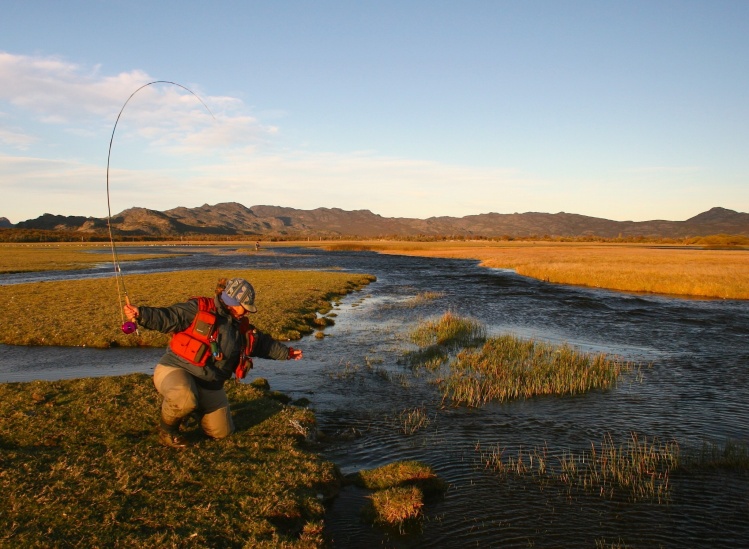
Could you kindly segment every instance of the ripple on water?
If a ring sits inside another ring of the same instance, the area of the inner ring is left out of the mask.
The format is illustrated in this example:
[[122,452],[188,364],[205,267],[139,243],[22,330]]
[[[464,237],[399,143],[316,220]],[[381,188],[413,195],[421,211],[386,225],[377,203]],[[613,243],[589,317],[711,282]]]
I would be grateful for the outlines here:
[[[424,259],[349,252],[335,253],[290,249],[272,259],[196,252],[192,258],[169,263],[139,262],[125,267],[144,271],[165,268],[335,268],[375,274],[379,280],[337,306],[336,326],[325,329],[330,338],[302,340],[306,360],[291,364],[259,360],[250,376],[266,377],[274,388],[310,400],[321,430],[331,437],[323,447],[324,455],[347,473],[405,459],[423,460],[450,484],[444,499],[426,505],[422,532],[399,535],[364,524],[358,515],[368,493],[350,486],[333,502],[325,523],[336,547],[571,547],[624,544],[629,547],[749,546],[749,489],[747,475],[716,470],[672,475],[672,498],[667,504],[606,498],[522,477],[501,477],[481,464],[476,448],[502,447],[512,451],[546,446],[552,454],[599,445],[606,434],[622,442],[633,432],[666,440],[675,439],[684,447],[697,447],[706,440],[722,443],[727,437],[749,443],[749,303],[733,301],[684,300],[551,285],[505,271],[480,268],[472,261]],[[625,377],[610,391],[561,398],[551,397],[491,405],[478,410],[453,408],[443,402],[427,374],[416,375],[399,360],[409,345],[406,332],[420,320],[442,314],[447,310],[474,317],[488,326],[490,333],[508,332],[621,356],[651,366]],[[162,350],[17,348],[0,345],[0,381],[151,371]],[[411,436],[404,435],[397,418],[402,411],[419,407],[431,421]],[[439,296],[411,308],[402,304],[426,290]]]

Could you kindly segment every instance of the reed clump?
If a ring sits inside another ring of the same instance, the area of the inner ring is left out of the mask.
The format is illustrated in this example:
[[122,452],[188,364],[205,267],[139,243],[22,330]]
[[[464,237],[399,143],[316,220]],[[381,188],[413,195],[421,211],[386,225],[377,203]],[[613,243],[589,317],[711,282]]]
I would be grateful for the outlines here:
[[423,407],[422,407],[403,410],[399,415],[400,428],[403,433],[410,436],[414,434],[423,428],[429,425],[430,421],[426,411]]
[[633,369],[632,363],[611,358],[602,353],[594,354],[583,353],[567,345],[558,345],[532,340],[526,340],[510,335],[501,335],[487,340],[481,348],[461,350],[450,364],[450,372],[440,385],[444,397],[458,405],[479,406],[494,401],[499,402],[542,395],[564,395],[584,393],[593,390],[611,388],[621,373]]
[[451,312],[446,312],[440,318],[420,323],[410,334],[411,341],[420,347],[439,346],[450,348],[462,347],[474,345],[484,340],[486,336],[485,327],[478,321],[455,314]]
[[608,433],[598,445],[591,441],[589,450],[579,451],[564,450],[553,454],[546,445],[540,448],[525,449],[521,447],[511,453],[497,444],[488,451],[477,446],[482,463],[504,478],[510,476],[530,478],[544,486],[554,482],[570,490],[575,489],[609,498],[625,496],[634,501],[668,502],[673,498],[672,490],[673,480],[690,475],[702,475],[707,471],[722,471],[732,475],[749,473],[749,445],[742,442],[729,440],[721,444],[706,441],[701,447],[683,449],[676,440],[661,441],[657,438],[649,438],[633,432],[625,442],[615,443]]
[[423,368],[430,371],[436,371],[449,360],[449,355],[447,350],[437,345],[432,345],[425,348],[406,352],[404,356],[403,362],[412,368],[416,369]]
[[679,445],[674,441],[660,443],[657,439],[649,441],[646,436],[641,438],[633,432],[629,440],[622,444],[615,444],[608,434],[597,448],[593,443],[590,451],[577,454],[570,452],[564,454],[561,459],[561,479],[565,484],[599,492],[603,495],[613,496],[616,490],[627,492],[633,500],[647,499],[662,502],[670,499],[670,474],[679,464]]
[[633,501],[640,500],[655,501],[659,503],[668,501],[671,496],[671,474],[680,466],[680,449],[676,441],[662,442],[632,433],[627,441],[617,445],[608,433],[599,445],[591,443],[589,450],[580,452],[564,451],[561,455],[551,456],[547,447],[528,450],[519,449],[517,455],[506,456],[504,448],[496,447],[482,454],[482,462],[501,475],[529,476],[543,482],[554,481],[562,485],[611,498],[619,494],[627,495]]
[[418,294],[402,303],[402,306],[408,308],[413,308],[432,302],[445,296],[444,292],[425,291]]
[[478,321],[455,314],[451,312],[445,312],[441,317],[419,323],[409,334],[410,341],[419,346],[419,349],[406,352],[404,356],[404,362],[413,368],[422,368],[432,371],[437,370],[449,360],[451,350],[462,347],[477,345],[484,341],[486,334],[485,327]]

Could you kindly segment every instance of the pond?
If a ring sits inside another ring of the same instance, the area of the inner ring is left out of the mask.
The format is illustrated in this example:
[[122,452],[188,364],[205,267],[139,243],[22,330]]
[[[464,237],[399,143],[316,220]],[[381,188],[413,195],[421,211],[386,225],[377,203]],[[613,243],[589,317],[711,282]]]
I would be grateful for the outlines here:
[[[361,252],[330,252],[300,248],[276,248],[254,253],[235,253],[235,247],[215,250],[183,247],[186,256],[122,264],[125,274],[193,268],[337,269],[375,274],[378,281],[336,305],[336,325],[325,329],[326,338],[304,338],[299,344],[305,351],[304,361],[286,363],[258,360],[248,378],[267,377],[272,388],[309,401],[328,442],[321,446],[324,457],[338,464],[345,474],[399,460],[416,459],[431,465],[450,486],[443,499],[425,505],[426,518],[419,532],[386,532],[363,523],[358,515],[368,493],[347,487],[331,506],[325,523],[336,547],[617,547],[746,546],[749,542],[749,480],[745,474],[718,470],[671,477],[671,499],[663,503],[606,497],[587,491],[572,491],[524,477],[503,477],[483,465],[479,449],[499,448],[510,454],[545,447],[550,453],[585,450],[607,437],[624,442],[634,433],[649,440],[677,441],[683,451],[729,440],[749,443],[749,303],[740,301],[692,300],[554,285],[518,276],[510,271],[481,268],[475,261],[416,258]],[[643,365],[639,372],[626,374],[612,390],[568,397],[534,398],[476,408],[457,408],[445,403],[429,375],[411,370],[403,358],[412,347],[406,335],[419,321],[441,315],[445,310],[478,319],[491,334],[507,333],[619,356]],[[0,348],[0,381],[61,378],[151,371],[162,351],[156,349]],[[0,285],[35,280],[112,276],[102,267],[79,272],[0,276]],[[418,408],[428,421],[414,434],[404,435],[402,414]],[[433,299],[413,300],[425,292],[434,292]]]

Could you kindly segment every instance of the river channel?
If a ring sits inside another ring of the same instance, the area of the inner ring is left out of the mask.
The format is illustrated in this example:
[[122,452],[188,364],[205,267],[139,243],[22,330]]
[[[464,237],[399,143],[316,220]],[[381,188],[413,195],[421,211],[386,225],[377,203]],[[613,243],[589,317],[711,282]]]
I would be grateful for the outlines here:
[[[125,250],[187,254],[181,257],[122,263],[125,274],[204,268],[316,269],[363,272],[376,275],[377,281],[335,305],[335,325],[325,329],[326,338],[305,337],[298,345],[305,351],[304,361],[284,363],[257,360],[249,377],[265,377],[273,388],[296,398],[308,398],[327,441],[321,446],[323,455],[347,473],[413,458],[429,464],[450,485],[443,499],[427,503],[420,531],[401,533],[384,531],[360,521],[359,514],[368,493],[348,486],[331,505],[325,522],[335,548],[390,547],[749,547],[749,479],[745,473],[709,469],[696,474],[672,475],[670,499],[663,502],[607,497],[587,491],[572,491],[524,477],[502,477],[482,464],[480,449],[499,448],[511,455],[522,449],[547,448],[550,454],[585,450],[607,438],[625,443],[634,432],[641,438],[678,442],[683,452],[706,444],[749,443],[749,301],[695,300],[554,285],[519,276],[511,271],[482,268],[475,261],[404,257],[362,252],[332,252],[303,248],[276,248],[254,253],[235,253],[233,248],[176,247]],[[625,374],[614,389],[575,396],[534,398],[476,408],[454,407],[443,401],[430,376],[411,370],[403,355],[414,348],[406,335],[420,321],[448,311],[480,320],[490,335],[507,333],[614,355],[642,365],[639,371]],[[151,372],[162,351],[158,349],[94,349],[0,346],[0,382]],[[111,266],[105,265],[82,271],[0,275],[0,284],[21,284],[32,281],[111,276]],[[424,414],[427,423],[413,434],[404,434],[402,414],[416,408]],[[425,292],[434,292],[433,299],[413,300]]]

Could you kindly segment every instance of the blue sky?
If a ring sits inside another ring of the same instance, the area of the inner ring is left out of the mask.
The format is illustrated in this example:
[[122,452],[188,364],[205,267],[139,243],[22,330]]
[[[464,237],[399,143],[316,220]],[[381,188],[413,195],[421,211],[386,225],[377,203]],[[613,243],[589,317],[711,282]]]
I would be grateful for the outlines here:
[[107,152],[116,117],[125,101],[140,86],[153,80],[174,80],[195,92],[212,111],[179,87],[157,84],[143,89],[128,103],[117,126],[112,149],[110,181],[112,214],[134,205],[160,210],[230,201],[301,208],[336,207],[348,210],[368,209],[385,217],[462,216],[490,212],[568,212],[619,220],[686,219],[715,206],[749,212],[749,1],[445,1],[435,0],[226,2],[111,0],[87,1],[0,0],[0,214],[15,223],[47,213],[103,217],[107,215],[106,178]]

